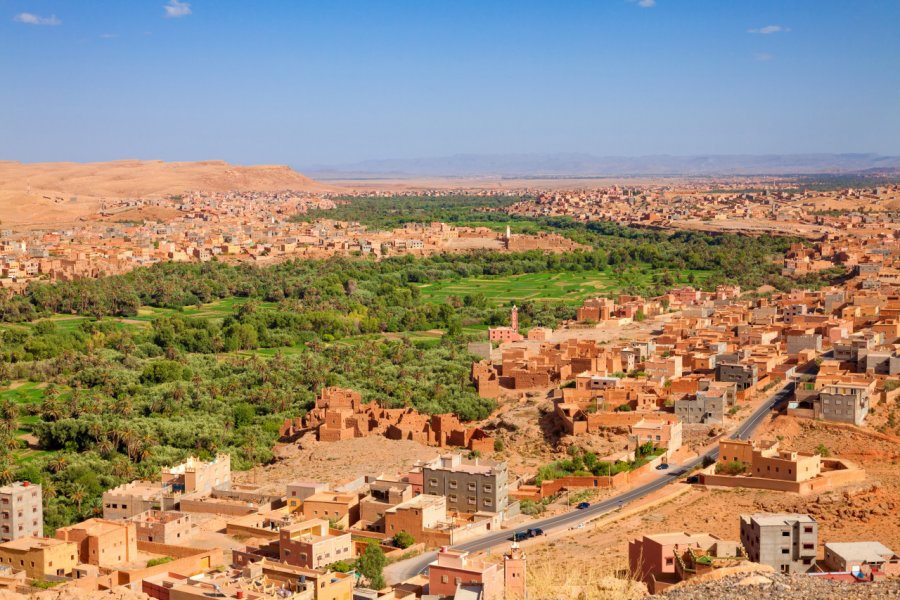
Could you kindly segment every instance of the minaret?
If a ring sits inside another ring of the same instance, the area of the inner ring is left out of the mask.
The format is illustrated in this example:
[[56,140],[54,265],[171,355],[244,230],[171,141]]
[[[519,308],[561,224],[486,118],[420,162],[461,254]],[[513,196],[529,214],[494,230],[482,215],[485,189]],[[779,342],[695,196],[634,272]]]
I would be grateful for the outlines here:
[[525,553],[520,551],[518,543],[514,542],[509,551],[504,556],[504,583],[505,585],[504,596],[506,600],[527,600],[526,572],[526,558]]
[[510,328],[517,332],[518,332],[519,328],[518,317],[518,308],[514,305],[512,308],[511,313],[510,324]]

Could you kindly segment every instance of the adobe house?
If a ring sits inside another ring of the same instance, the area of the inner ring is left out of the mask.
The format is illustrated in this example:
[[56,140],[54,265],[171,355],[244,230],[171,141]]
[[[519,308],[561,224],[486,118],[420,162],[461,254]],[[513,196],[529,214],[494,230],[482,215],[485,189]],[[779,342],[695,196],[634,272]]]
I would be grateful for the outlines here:
[[351,539],[351,534],[330,529],[328,521],[321,519],[312,519],[281,528],[279,535],[279,548],[281,561],[290,565],[313,569],[319,569],[327,565],[340,560],[348,560],[353,558],[353,545]]
[[136,559],[138,555],[137,546],[137,535],[135,523],[130,521],[114,521],[94,518],[82,522],[78,524],[57,529],[55,536],[58,540],[73,542],[78,546],[79,562],[100,567],[113,567],[126,564]]
[[439,551],[435,560],[428,565],[429,594],[441,597],[454,597],[460,587],[474,587],[480,593],[479,597],[485,600],[501,600],[503,596],[503,589],[504,577],[499,565],[495,563],[491,564],[469,558],[468,552],[452,550],[443,546]]

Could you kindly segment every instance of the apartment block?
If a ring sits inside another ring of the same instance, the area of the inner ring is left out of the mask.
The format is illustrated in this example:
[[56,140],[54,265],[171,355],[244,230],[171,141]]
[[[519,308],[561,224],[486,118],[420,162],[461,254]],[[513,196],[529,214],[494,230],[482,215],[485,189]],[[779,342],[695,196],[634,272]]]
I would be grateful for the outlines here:
[[738,391],[743,391],[756,385],[758,378],[758,370],[757,365],[731,362],[717,362],[716,367],[716,377],[717,381],[735,383]]
[[704,391],[699,390],[693,398],[684,398],[674,401],[674,414],[684,423],[691,424],[720,424],[724,421],[728,400],[725,391],[721,389],[712,389]]
[[482,459],[467,460],[457,453],[442,456],[423,467],[423,489],[425,494],[445,496],[447,500],[447,510],[465,513],[486,512],[503,512],[508,504],[508,473],[506,463]]
[[814,401],[813,409],[815,418],[822,420],[849,423],[862,426],[869,411],[869,398],[872,385],[868,383],[837,383],[825,385],[819,392],[818,399]]
[[0,541],[6,542],[24,537],[43,537],[42,489],[40,485],[22,481],[0,487]]
[[756,514],[740,516],[740,539],[751,561],[769,565],[781,572],[788,573],[809,572],[814,566],[817,552],[818,538],[818,525],[814,518],[803,514]]

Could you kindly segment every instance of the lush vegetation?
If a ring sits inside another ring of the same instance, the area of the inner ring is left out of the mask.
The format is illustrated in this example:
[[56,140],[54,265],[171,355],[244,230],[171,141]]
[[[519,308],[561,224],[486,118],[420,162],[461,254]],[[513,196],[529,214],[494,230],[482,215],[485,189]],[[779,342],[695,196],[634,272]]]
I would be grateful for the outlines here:
[[407,549],[415,544],[415,540],[412,535],[405,531],[401,531],[393,536],[392,540],[394,545],[399,548],[403,549]]
[[356,569],[368,582],[369,586],[373,589],[379,590],[386,586],[383,576],[383,570],[386,564],[386,558],[382,549],[374,542],[370,542],[363,553],[356,561]]
[[646,464],[655,457],[663,453],[664,449],[656,448],[652,442],[647,442],[637,448],[634,460],[626,461],[619,460],[612,462],[599,460],[595,453],[573,446],[569,448],[570,459],[560,460],[540,467],[534,481],[535,485],[539,485],[546,480],[553,480],[571,476],[611,476],[619,473],[636,469]]
[[500,194],[494,195],[460,195],[456,194],[436,195],[410,195],[372,196],[341,196],[334,199],[337,204],[335,209],[314,210],[296,216],[293,220],[310,222],[320,219],[332,219],[341,221],[358,222],[376,230],[391,229],[413,222],[474,223],[481,215],[485,220],[495,222],[497,218],[492,212],[502,209],[527,198],[520,196]]
[[[345,385],[389,406],[412,406],[427,413],[454,412],[464,419],[481,419],[493,410],[493,401],[478,397],[469,381],[468,334],[482,335],[486,326],[507,324],[509,303],[519,303],[521,326],[549,325],[574,316],[573,302],[587,295],[620,291],[654,294],[686,281],[707,287],[734,280],[747,287],[767,282],[786,288],[793,282],[779,277],[773,257],[785,249],[788,240],[642,232],[602,223],[580,224],[566,219],[512,221],[517,232],[549,227],[589,246],[590,250],[550,256],[540,252],[444,254],[424,258],[396,257],[380,261],[359,257],[285,263],[265,268],[217,263],[156,265],[119,276],[49,285],[33,283],[23,296],[0,295],[0,482],[24,478],[44,485],[47,530],[98,514],[102,491],[138,477],[154,477],[161,466],[173,464],[192,454],[205,458],[224,450],[238,470],[269,461],[283,419],[304,414],[322,385]],[[442,197],[427,201],[417,216],[460,223],[482,222],[500,228],[510,219],[500,212],[480,212],[479,205],[495,209],[515,198],[461,198],[450,204]],[[606,464],[587,452],[542,469],[541,478],[571,473],[614,474],[641,462]],[[414,199],[389,211],[390,199],[367,205],[348,204],[340,210],[359,210],[386,225],[408,220]]]

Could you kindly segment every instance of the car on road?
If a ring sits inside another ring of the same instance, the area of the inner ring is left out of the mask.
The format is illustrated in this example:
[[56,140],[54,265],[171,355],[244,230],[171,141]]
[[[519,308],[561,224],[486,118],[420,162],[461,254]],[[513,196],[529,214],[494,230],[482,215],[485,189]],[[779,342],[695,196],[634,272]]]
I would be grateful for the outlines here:
[[699,476],[695,475],[687,477],[685,481],[685,482],[689,484],[694,484],[699,483]]
[[669,468],[669,465],[666,463],[660,463],[656,468],[656,470],[665,470]]
[[529,537],[535,537],[539,536],[544,535],[544,533],[543,529],[539,528],[531,528],[527,530],[527,533]]
[[590,507],[590,503],[586,502],[581,502],[575,507],[580,510],[586,509]]
[[518,542],[523,541],[531,537],[527,532],[521,531],[523,532],[515,532],[511,539],[514,542]]

